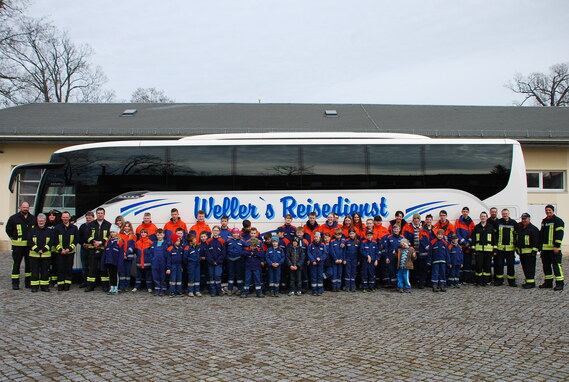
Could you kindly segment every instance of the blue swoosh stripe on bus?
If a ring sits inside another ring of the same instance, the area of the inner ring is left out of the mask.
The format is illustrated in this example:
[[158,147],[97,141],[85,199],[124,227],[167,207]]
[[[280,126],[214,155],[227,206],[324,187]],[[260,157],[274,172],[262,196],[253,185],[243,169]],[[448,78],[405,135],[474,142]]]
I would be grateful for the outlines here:
[[[449,204],[437,206],[419,211],[416,211],[421,214],[434,210],[446,207],[455,206],[459,204],[457,203],[453,204]],[[404,219],[405,219],[412,215],[413,214],[409,214],[404,217]]]
[[179,204],[181,202],[171,202],[169,203],[165,203],[152,206],[146,207],[142,209],[137,210],[134,214],[135,216],[138,215],[143,212],[148,210],[163,206],[175,204]]
[[136,207],[145,204],[151,203],[153,202],[165,200],[166,199],[155,199],[153,200],[152,200],[140,202],[126,206],[122,207],[120,210],[121,213],[130,209],[134,209]]
[[422,207],[438,203],[441,203],[445,201],[436,201],[434,202],[426,203],[414,206],[407,209],[405,211],[407,214],[408,216],[412,211],[420,209]]

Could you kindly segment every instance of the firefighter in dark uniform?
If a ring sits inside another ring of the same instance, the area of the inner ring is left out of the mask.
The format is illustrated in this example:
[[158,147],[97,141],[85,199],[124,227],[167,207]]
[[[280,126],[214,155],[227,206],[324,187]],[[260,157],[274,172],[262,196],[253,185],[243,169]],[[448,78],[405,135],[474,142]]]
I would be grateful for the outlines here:
[[489,284],[491,280],[492,257],[495,253],[495,234],[494,227],[488,222],[488,216],[486,212],[482,212],[480,215],[480,223],[475,226],[471,235],[472,243],[471,247],[473,251],[473,255],[475,259],[476,266],[475,275],[475,284],[481,286],[485,286]]
[[516,248],[520,256],[520,260],[525,277],[525,283],[521,286],[525,289],[530,289],[535,288],[536,257],[539,250],[539,243],[540,233],[537,227],[531,223],[531,216],[527,213],[523,213],[521,217],[521,222],[517,227],[516,244]]
[[545,280],[539,288],[553,288],[553,278],[556,281],[554,290],[559,291],[563,290],[564,286],[564,280],[562,268],[562,258],[561,247],[564,231],[564,221],[554,214],[554,205],[547,205],[545,208],[546,218],[542,219],[540,234],[540,238],[541,256]]
[[46,215],[40,213],[37,218],[37,226],[29,230],[27,241],[29,249],[31,276],[31,291],[36,293],[40,287],[43,292],[49,292],[49,269],[51,265],[51,259],[52,255],[51,250],[56,241],[55,231],[46,227]]
[[[85,290],[85,292],[90,292],[94,290],[96,281],[100,271],[100,265],[105,243],[109,236],[109,232],[112,224],[105,219],[105,210],[99,207],[96,211],[96,219],[89,224],[91,230],[91,234],[87,241],[93,249],[88,252],[88,266],[89,270],[87,279],[88,285]],[[103,291],[107,292],[109,289],[109,277],[107,276],[101,275],[101,281],[103,285]]]
[[35,226],[36,220],[34,216],[29,213],[29,204],[26,202],[22,202],[20,206],[20,211],[9,218],[5,229],[8,236],[10,237],[12,245],[12,250],[13,264],[11,276],[12,282],[12,289],[17,290],[19,289],[20,276],[20,269],[22,260],[24,260],[25,280],[25,286],[29,288],[31,273],[29,262],[29,250],[27,240],[29,230]]
[[494,259],[494,272],[495,278],[494,285],[497,286],[503,285],[504,279],[504,260],[506,260],[507,268],[507,277],[509,286],[516,287],[515,276],[515,258],[516,228],[517,222],[509,217],[510,213],[508,209],[503,209],[501,212],[502,218],[498,219],[495,226],[497,236],[496,247],[496,255]]

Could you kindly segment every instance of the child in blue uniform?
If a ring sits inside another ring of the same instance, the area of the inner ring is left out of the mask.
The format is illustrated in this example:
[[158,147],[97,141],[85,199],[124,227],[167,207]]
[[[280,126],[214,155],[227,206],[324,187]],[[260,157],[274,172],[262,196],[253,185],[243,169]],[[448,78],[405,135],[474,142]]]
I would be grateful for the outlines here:
[[344,256],[346,260],[346,269],[344,275],[344,284],[346,291],[355,292],[356,290],[356,275],[358,267],[359,262],[360,250],[360,242],[354,228],[350,228],[348,232],[348,238],[344,242],[345,245]]
[[364,293],[375,290],[375,267],[377,266],[380,255],[379,245],[373,239],[374,234],[372,230],[366,232],[366,239],[362,241],[360,246],[362,287]]
[[112,224],[109,233],[110,237],[105,244],[101,264],[109,278],[110,288],[107,294],[112,295],[116,295],[118,292],[118,270],[123,264],[125,254],[124,251],[124,246],[119,237],[119,226]]
[[184,256],[184,249],[182,246],[182,240],[176,233],[170,236],[172,245],[168,248],[167,255],[166,270],[166,274],[170,276],[170,297],[182,294],[182,264]]
[[246,250],[245,273],[245,283],[244,290],[240,297],[242,298],[246,298],[250,291],[251,284],[254,283],[256,293],[257,297],[264,297],[261,285],[261,269],[264,265],[263,260],[264,256],[262,251],[259,247],[259,240],[256,238],[251,238],[249,242],[249,246]]
[[328,255],[325,244],[321,242],[321,236],[320,232],[314,232],[314,242],[308,246],[308,257],[311,263],[310,270],[312,289],[312,296],[320,296],[323,292],[323,283],[324,263]]
[[157,240],[151,248],[153,255],[151,262],[152,262],[152,274],[154,283],[155,295],[158,296],[163,296],[166,292],[166,266],[168,245],[164,239],[165,235],[163,229],[157,229],[155,236],[156,236]]
[[285,255],[283,249],[279,247],[279,239],[277,235],[273,235],[272,240],[272,247],[268,249],[265,253],[265,258],[268,265],[269,291],[269,296],[279,297],[279,291],[281,271],[281,266],[285,259]]
[[226,241],[225,246],[227,261],[228,283],[227,288],[223,291],[228,295],[232,295],[234,292],[234,285],[236,284],[237,288],[234,293],[239,296],[243,290],[244,276],[245,248],[249,245],[244,241],[240,239],[240,230],[237,228],[233,228],[230,235]]
[[342,230],[338,227],[334,232],[334,239],[330,242],[329,247],[330,256],[331,260],[331,267],[332,289],[333,292],[339,292],[341,287],[342,279],[342,272],[343,268],[346,263],[345,254],[344,256],[345,241],[342,236]]
[[[200,254],[200,248],[196,244],[196,237],[192,234],[188,234],[186,240],[188,245],[185,251],[185,260],[187,269],[188,279],[188,297],[201,297],[200,286],[200,261],[201,263]],[[204,238],[207,238],[207,235],[204,235]]]
[[392,234],[385,237],[384,241],[384,245],[385,251],[383,258],[385,259],[384,263],[385,267],[384,266],[385,272],[383,278],[384,282],[387,287],[392,287],[396,290],[397,276],[396,277],[397,270],[397,266],[396,257],[397,251],[400,247],[400,241],[403,237],[400,235],[401,230],[401,226],[396,222],[392,227]]
[[449,245],[450,267],[449,272],[448,283],[449,287],[460,288],[460,272],[463,267],[463,262],[464,258],[461,246],[459,244],[459,239],[457,234],[451,234],[451,244]]
[[208,267],[210,296],[222,296],[223,292],[221,286],[221,279],[223,262],[225,257],[225,242],[219,237],[220,229],[219,225],[212,228],[212,237],[206,241],[208,250],[206,257],[208,263]]
[[429,254],[427,264],[432,266],[432,270],[431,279],[433,292],[446,292],[446,269],[450,262],[449,250],[446,241],[444,240],[445,232],[442,228],[437,231],[437,239],[433,240],[429,249]]

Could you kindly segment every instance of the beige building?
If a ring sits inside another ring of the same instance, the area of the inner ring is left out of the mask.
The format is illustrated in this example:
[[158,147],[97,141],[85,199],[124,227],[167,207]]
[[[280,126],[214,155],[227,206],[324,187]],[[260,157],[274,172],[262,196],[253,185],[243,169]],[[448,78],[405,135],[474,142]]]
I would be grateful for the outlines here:
[[[335,104],[34,104],[0,110],[0,176],[5,185],[0,191],[0,222],[4,224],[10,215],[16,212],[19,201],[26,200],[33,203],[41,170],[30,170],[17,180],[13,194],[8,191],[8,180],[13,167],[25,163],[47,163],[52,153],[58,149],[77,144],[114,140],[173,139],[198,134],[260,132],[350,131],[357,132],[390,132],[420,134],[434,138],[510,138],[520,141],[523,149],[528,177],[528,208],[534,224],[539,225],[545,204],[551,203],[557,206],[556,214],[569,221],[569,197],[567,191],[567,171],[569,167],[569,108],[433,106]],[[0,250],[7,250],[10,246],[3,228],[0,237]],[[73,211],[73,201],[69,199],[60,208]]]

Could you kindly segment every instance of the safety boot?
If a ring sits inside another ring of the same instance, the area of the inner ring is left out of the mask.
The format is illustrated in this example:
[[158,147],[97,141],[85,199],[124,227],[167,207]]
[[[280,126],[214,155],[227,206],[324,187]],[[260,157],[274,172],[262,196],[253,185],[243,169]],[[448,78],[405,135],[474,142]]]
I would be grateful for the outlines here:
[[511,287],[517,287],[517,285],[514,279],[508,279],[508,285]]
[[12,282],[12,288],[13,290],[17,290],[21,289],[19,287],[19,280],[17,279],[13,279]]
[[562,291],[564,288],[564,281],[557,281],[555,287],[554,286],[554,291]]
[[549,289],[553,288],[553,280],[549,279],[546,279],[543,284],[539,285],[539,288],[542,289]]

